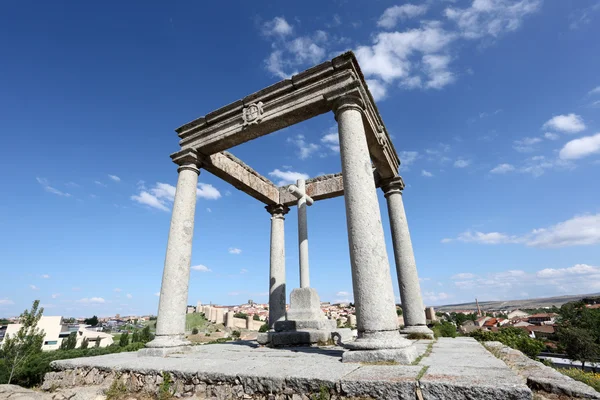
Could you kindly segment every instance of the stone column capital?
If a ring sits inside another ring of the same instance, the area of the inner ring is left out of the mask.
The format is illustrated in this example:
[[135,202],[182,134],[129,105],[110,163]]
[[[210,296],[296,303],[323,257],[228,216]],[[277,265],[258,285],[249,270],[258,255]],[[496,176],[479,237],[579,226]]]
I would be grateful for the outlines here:
[[401,176],[396,176],[396,177],[385,179],[381,181],[381,187],[383,191],[386,198],[391,194],[398,193],[402,194],[402,192],[405,187],[404,181]]
[[201,157],[196,150],[192,149],[186,149],[172,154],[171,157],[172,161],[178,165],[179,165],[178,172],[180,172],[183,170],[191,170],[199,174],[200,174],[201,161]]
[[269,205],[265,206],[265,209],[271,214],[273,218],[276,218],[285,219],[285,214],[286,214],[290,211],[290,207],[280,204],[271,204],[273,205]]
[[339,113],[345,110],[352,109],[359,111],[363,113],[365,109],[365,105],[361,98],[355,95],[349,95],[344,95],[334,100],[332,105],[332,109],[335,115],[336,120],[337,120]]

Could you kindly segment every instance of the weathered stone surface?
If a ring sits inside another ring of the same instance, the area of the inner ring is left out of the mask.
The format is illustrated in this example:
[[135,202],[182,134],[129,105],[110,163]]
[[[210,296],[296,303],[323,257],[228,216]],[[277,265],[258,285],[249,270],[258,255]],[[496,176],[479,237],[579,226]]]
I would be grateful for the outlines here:
[[362,398],[363,397],[370,397],[378,399],[415,399],[415,392],[417,384],[416,378],[422,367],[414,366],[369,366],[363,367],[345,376],[340,382],[342,391],[345,395]]
[[269,285],[269,328],[273,329],[275,323],[279,321],[284,321],[286,317],[286,280],[285,249],[285,233],[284,226],[285,216],[289,211],[288,207],[277,204],[265,207],[271,215],[270,256]]
[[[260,347],[255,343],[242,341],[228,344],[195,346],[193,351],[183,354],[171,354],[164,358],[138,358],[132,352],[77,359],[56,361],[52,365],[59,370],[46,375],[44,389],[54,388],[60,391],[92,381],[108,386],[116,378],[120,379],[133,391],[155,393],[163,380],[163,371],[168,371],[174,381],[176,396],[197,396],[201,398],[236,399],[308,399],[323,388],[329,390],[332,399],[368,398],[385,399],[397,398],[415,400],[418,385],[423,399],[531,399],[531,392],[503,362],[495,358],[474,340],[439,339],[434,345],[430,356],[422,359],[419,365],[371,365],[367,363],[340,363],[344,349],[337,347],[297,347],[284,350]],[[482,360],[473,366],[463,363],[458,367],[453,367],[448,359]],[[432,341],[419,341],[414,347],[421,354]],[[439,366],[424,362],[433,356],[441,361]],[[465,356],[460,357],[461,349],[466,350]],[[365,354],[369,352],[360,351],[354,353]],[[419,375],[424,376],[417,382]]]
[[527,381],[527,385],[532,389],[560,396],[567,396],[571,399],[600,399],[600,394],[588,385],[577,381],[539,362],[532,360],[521,352],[506,346],[499,342],[486,342],[485,346],[490,349],[518,374],[523,379]]
[[374,350],[350,350],[343,353],[342,362],[347,363],[355,363],[359,362],[364,363],[369,363],[387,361],[394,361],[403,364],[411,364],[418,356],[415,346],[408,346],[408,347],[397,349],[392,348],[388,349]]
[[327,319],[322,319],[318,320],[313,320],[283,321],[279,321],[274,324],[274,328],[276,332],[289,331],[308,329],[325,330],[336,330],[337,326],[336,321]]
[[313,288],[308,287],[306,288],[297,288],[293,290],[290,295],[290,307],[287,313],[287,320],[297,320],[301,321],[312,320],[324,320],[325,316],[320,307],[320,300],[317,291]]

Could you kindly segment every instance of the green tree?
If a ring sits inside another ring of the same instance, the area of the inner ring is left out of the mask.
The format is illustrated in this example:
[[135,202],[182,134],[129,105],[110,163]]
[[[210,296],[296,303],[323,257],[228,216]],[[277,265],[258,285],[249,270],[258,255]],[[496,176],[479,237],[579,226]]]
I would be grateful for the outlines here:
[[0,358],[3,362],[0,365],[5,371],[4,375],[8,375],[6,383],[10,384],[15,374],[34,357],[41,352],[44,339],[44,331],[39,329],[37,325],[43,313],[43,308],[39,308],[40,300],[34,300],[31,310],[25,310],[20,316],[20,321],[21,326],[17,333],[12,336],[6,335],[0,352]]
[[403,315],[403,311],[402,308],[396,308],[397,316],[401,316]]
[[264,332],[268,332],[269,328],[269,327],[268,323],[266,323],[260,326],[262,327],[259,328],[259,332],[264,333]]
[[87,337],[85,337],[82,341],[80,347],[82,349],[87,349],[89,345],[89,341]]
[[573,327],[564,327],[559,330],[558,334],[561,345],[563,346],[566,353],[571,359],[579,361],[582,363],[582,371],[585,367],[585,363],[589,361],[595,361],[600,355],[600,347],[595,341],[590,330],[589,329]]
[[153,336],[150,331],[150,327],[151,326],[147,325],[142,329],[140,336],[140,340],[142,343],[146,343],[151,341],[152,339],[153,341]]
[[75,349],[77,342],[77,332],[71,332],[67,338],[62,341],[60,346],[60,350],[70,350]]
[[94,317],[88,318],[87,317],[84,321],[84,324],[94,326],[94,327],[98,325],[98,319],[96,315],[92,316]]
[[479,341],[498,341],[510,347],[518,350],[530,357],[534,358],[545,348],[545,344],[540,340],[531,338],[525,330],[513,327],[503,327],[496,332],[477,330],[470,333],[470,336]]
[[139,330],[134,330],[133,334],[132,335],[131,342],[134,343],[140,342],[140,335],[138,331]]
[[457,331],[456,327],[453,323],[446,321],[442,321],[439,323],[434,324],[433,329],[434,333],[436,337],[449,337],[453,338],[457,336]]
[[234,316],[235,318],[239,318],[246,319],[248,315],[248,314],[241,312],[237,312],[239,313],[235,313]]
[[197,327],[194,327],[192,330],[192,334],[195,335],[197,335],[199,331]]
[[253,320],[258,321],[260,321],[260,318],[258,314],[254,314],[253,316]]
[[128,332],[124,332],[120,337],[119,344],[120,347],[124,347],[128,345],[129,343],[129,336]]

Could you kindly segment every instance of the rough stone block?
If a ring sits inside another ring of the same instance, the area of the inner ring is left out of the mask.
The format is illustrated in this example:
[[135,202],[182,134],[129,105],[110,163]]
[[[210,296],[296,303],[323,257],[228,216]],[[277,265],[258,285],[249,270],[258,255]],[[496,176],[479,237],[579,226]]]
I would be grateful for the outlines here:
[[307,329],[326,330],[336,330],[337,326],[336,321],[327,319],[320,320],[305,320],[283,321],[279,321],[274,324],[274,328],[276,332],[291,331]]
[[316,290],[312,288],[295,288],[290,295],[290,308],[287,313],[287,320],[296,320],[300,321],[313,320],[323,320],[325,317],[320,306],[320,299]]
[[415,346],[410,346],[405,348],[397,349],[367,350],[350,350],[343,353],[342,362],[359,362],[364,363],[386,361],[394,361],[403,364],[411,364],[418,356],[417,350]]
[[415,399],[415,394],[417,383],[416,379],[422,367],[414,366],[364,366],[343,377],[340,383],[342,392],[349,397],[384,399]]

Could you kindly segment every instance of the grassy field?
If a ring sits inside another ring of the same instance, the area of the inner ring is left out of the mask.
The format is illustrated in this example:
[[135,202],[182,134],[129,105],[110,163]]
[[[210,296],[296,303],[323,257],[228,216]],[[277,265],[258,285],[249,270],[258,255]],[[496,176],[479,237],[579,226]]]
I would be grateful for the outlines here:
[[203,314],[197,313],[193,313],[189,314],[186,314],[186,331],[190,332],[193,328],[197,328],[198,330],[202,330],[210,323],[204,318]]

